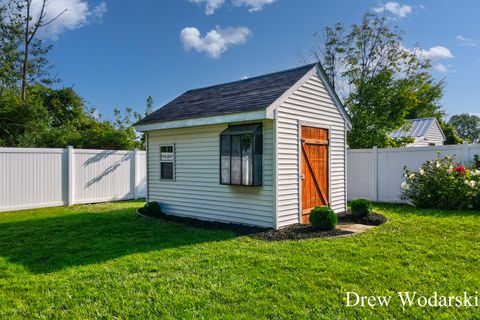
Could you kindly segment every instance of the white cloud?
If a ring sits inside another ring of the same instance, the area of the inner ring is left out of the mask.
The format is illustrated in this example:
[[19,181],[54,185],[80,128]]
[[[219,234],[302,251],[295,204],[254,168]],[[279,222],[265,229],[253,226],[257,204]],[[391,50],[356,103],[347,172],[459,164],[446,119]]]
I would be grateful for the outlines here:
[[198,4],[202,4],[205,3],[205,12],[207,15],[211,15],[212,14],[219,8],[224,4],[225,0],[190,0],[190,2]]
[[412,12],[412,7],[408,5],[401,5],[397,2],[388,2],[383,5],[383,4],[373,8],[372,10],[378,13],[381,13],[387,11],[396,16],[400,18],[404,17]]
[[427,50],[420,48],[415,48],[411,50],[410,51],[416,54],[420,57],[433,60],[438,60],[454,58],[454,57],[450,50],[447,48],[443,46],[435,46]]
[[[254,12],[261,11],[265,5],[271,4],[277,0],[231,0],[233,5],[239,7],[243,6],[247,8],[249,12]],[[211,15],[226,3],[226,0],[189,0],[190,2],[198,4],[205,4],[205,12],[207,15]]]
[[98,5],[93,8],[92,12],[93,16],[94,16],[99,19],[102,19],[104,15],[108,10],[107,11],[107,6],[106,2],[102,1],[102,2],[98,4]]
[[247,7],[249,12],[255,12],[263,10],[263,6],[274,3],[277,0],[234,0],[234,5],[239,6],[243,6]]
[[217,26],[216,28],[211,30],[203,37],[198,29],[194,27],[187,27],[183,29],[180,34],[180,39],[186,51],[187,50],[194,49],[199,52],[204,52],[208,56],[214,58],[218,58],[233,45],[244,44],[252,34],[251,30],[245,27],[228,27],[224,29]]
[[447,73],[448,71],[448,70],[447,66],[441,63],[436,63],[438,64],[433,65],[433,69],[441,73]]
[[438,72],[442,73],[451,72],[455,72],[451,65],[446,65],[437,61],[441,60],[450,59],[454,58],[454,56],[449,49],[443,46],[436,46],[428,49],[429,50],[417,47],[412,49],[403,47],[402,46],[403,50],[416,55],[420,59],[428,59],[432,61],[436,61],[436,63],[432,65],[432,68]]
[[[103,1],[92,9],[90,9],[86,0],[48,0],[46,5],[44,22],[47,22],[54,18],[59,14],[63,12],[56,20],[42,28],[39,33],[39,36],[43,38],[47,38],[55,40],[64,31],[77,29],[87,24],[92,18],[101,19],[107,11],[107,4]],[[43,0],[32,0],[32,15],[35,21],[39,14]]]
[[464,37],[460,35],[457,35],[456,38],[460,43],[460,44],[464,46],[475,47],[477,44],[475,40]]

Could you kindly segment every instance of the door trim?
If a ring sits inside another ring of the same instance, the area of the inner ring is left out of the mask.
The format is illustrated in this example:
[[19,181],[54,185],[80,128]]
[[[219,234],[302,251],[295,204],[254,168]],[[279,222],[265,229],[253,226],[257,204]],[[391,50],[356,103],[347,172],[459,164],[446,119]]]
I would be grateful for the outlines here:
[[298,214],[299,224],[302,220],[302,213],[303,209],[302,202],[302,196],[303,191],[302,180],[302,142],[302,127],[312,127],[324,129],[328,130],[328,168],[327,172],[328,178],[328,199],[329,207],[331,207],[331,194],[332,190],[331,185],[331,148],[332,144],[331,135],[331,125],[327,125],[314,122],[304,121],[298,120],[298,124],[297,126],[298,130],[297,134],[298,138],[297,145],[298,143],[298,187],[299,193],[298,204],[299,202]]

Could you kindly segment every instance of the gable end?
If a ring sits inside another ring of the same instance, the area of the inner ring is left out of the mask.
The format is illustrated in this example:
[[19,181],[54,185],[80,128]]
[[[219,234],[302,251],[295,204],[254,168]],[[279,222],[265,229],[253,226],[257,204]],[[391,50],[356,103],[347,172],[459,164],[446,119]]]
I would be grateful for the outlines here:
[[283,94],[271,105],[267,109],[266,113],[269,118],[273,118],[274,111],[283,103],[303,85],[315,74],[319,77],[333,102],[345,121],[346,127],[348,130],[352,130],[352,123],[350,118],[329,80],[323,68],[320,63],[315,64],[311,70],[307,73],[298,81]]

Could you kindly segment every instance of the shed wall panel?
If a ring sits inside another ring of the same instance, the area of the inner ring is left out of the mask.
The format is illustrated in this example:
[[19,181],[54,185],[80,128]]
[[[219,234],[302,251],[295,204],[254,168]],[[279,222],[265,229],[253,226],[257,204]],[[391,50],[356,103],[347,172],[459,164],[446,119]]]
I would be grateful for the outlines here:
[[345,169],[346,159],[345,152],[346,126],[344,118],[333,102],[320,77],[316,73],[299,88],[279,106],[277,116],[277,167],[278,190],[277,201],[278,228],[291,224],[299,222],[300,196],[300,181],[301,177],[299,144],[300,122],[308,122],[330,128],[330,206],[337,214],[346,210],[346,188]]
[[444,143],[444,139],[440,127],[436,122],[432,127],[428,133],[427,137],[426,137],[429,143],[435,143],[435,145],[443,145]]
[[[273,142],[273,122],[269,120],[263,122],[263,186],[257,187],[220,185],[219,155],[220,149],[219,136],[222,131],[227,128],[227,124],[160,130],[149,133],[148,142],[148,156],[147,163],[149,175],[148,184],[149,201],[158,201],[167,214],[190,217],[208,220],[255,225],[266,227],[274,227],[274,221]],[[159,166],[160,145],[170,145],[175,144],[175,181],[160,180]]]

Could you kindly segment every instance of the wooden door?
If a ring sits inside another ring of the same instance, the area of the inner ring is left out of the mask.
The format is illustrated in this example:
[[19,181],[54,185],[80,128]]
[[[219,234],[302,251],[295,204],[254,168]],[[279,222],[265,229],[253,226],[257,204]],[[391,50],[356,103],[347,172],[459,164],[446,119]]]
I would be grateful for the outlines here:
[[329,158],[328,151],[329,137],[327,129],[303,126],[301,130],[302,174],[302,216],[301,223],[309,223],[310,210],[315,207],[329,204],[329,200],[328,196],[329,192],[328,173]]

